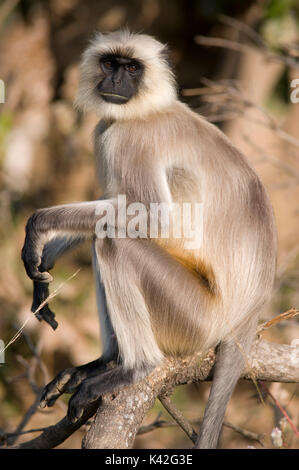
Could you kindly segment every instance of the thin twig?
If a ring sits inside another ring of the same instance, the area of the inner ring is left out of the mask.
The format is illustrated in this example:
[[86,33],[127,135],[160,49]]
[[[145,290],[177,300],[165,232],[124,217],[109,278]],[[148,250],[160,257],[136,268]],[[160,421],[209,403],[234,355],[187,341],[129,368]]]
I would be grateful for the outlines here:
[[216,37],[210,37],[198,35],[194,37],[196,44],[201,45],[212,47],[216,47],[228,49],[240,52],[252,52],[253,50],[261,53],[261,52],[256,46],[239,43],[235,41],[227,39]]
[[[264,108],[260,106],[242,93],[242,92],[236,81],[234,82],[234,86],[223,82],[219,83],[215,82],[212,80],[202,77],[201,81],[206,87],[206,89],[212,92],[204,92],[205,88],[199,88],[183,90],[182,94],[186,96],[196,96],[197,94],[213,98],[213,89],[217,95],[215,103],[220,110],[220,105],[225,105],[225,114],[228,114],[230,119],[245,112],[246,108],[257,109],[266,120],[260,120],[254,119],[246,113],[246,118],[273,131],[280,139],[296,147],[299,147],[299,139],[288,133],[282,129],[272,116],[268,114]],[[218,115],[213,117],[207,116],[207,120],[220,120]],[[243,105],[243,108],[233,108],[232,110],[228,109],[239,104]],[[223,95],[223,102],[219,101],[220,96]],[[230,115],[230,113],[235,113],[235,115]]]
[[239,43],[235,41],[227,39],[216,37],[209,37],[198,35],[194,39],[197,44],[210,47],[215,47],[228,49],[240,52],[255,52],[265,56],[266,60],[278,62],[291,67],[295,68],[299,68],[299,64],[296,60],[291,57],[276,54],[268,50],[262,49],[250,44]]
[[223,85],[217,85],[212,88],[208,87],[203,87],[187,89],[183,89],[182,91],[182,95],[187,97],[191,96],[210,95],[215,96],[213,95],[222,94],[226,92],[227,87]]
[[14,436],[13,436],[7,440],[8,445],[13,445],[15,442],[19,433],[23,431],[23,429],[27,424],[31,418],[36,412],[39,406],[42,392],[42,390],[40,390],[40,391],[36,396],[35,400],[28,410],[27,411],[19,424],[14,432]]
[[275,405],[277,407],[287,420],[296,436],[297,437],[299,437],[299,432],[297,428],[293,422],[288,414],[282,406],[278,401],[272,394],[269,390],[267,386],[263,383],[260,383],[261,387],[268,395],[271,398]]
[[229,428],[233,430],[238,433],[244,437],[258,442],[263,446],[264,446],[263,439],[264,441],[264,435],[262,434],[258,434],[243,428],[239,426],[233,424],[227,421],[224,421],[223,424],[224,426]]
[[[224,421],[223,424],[226,427],[231,429],[242,436],[248,439],[258,442],[263,446],[264,435],[255,433],[246,429],[242,428],[227,421]],[[138,435],[142,435],[160,428],[175,427],[179,425],[175,422],[172,422],[163,420],[156,418],[156,420],[150,424],[146,425],[140,427],[137,433]],[[195,425],[201,425],[203,418],[199,419],[190,421],[190,424]]]
[[164,407],[177,423],[184,431],[189,438],[190,438],[193,443],[195,443],[197,438],[197,434],[194,430],[191,425],[186,419],[183,415],[180,410],[177,409],[177,408],[168,396],[159,396],[160,401]]
[[266,44],[260,35],[250,26],[246,23],[242,22],[238,19],[221,14],[219,17],[220,22],[229,26],[244,34],[249,38],[253,40],[257,46],[267,50],[267,46]]

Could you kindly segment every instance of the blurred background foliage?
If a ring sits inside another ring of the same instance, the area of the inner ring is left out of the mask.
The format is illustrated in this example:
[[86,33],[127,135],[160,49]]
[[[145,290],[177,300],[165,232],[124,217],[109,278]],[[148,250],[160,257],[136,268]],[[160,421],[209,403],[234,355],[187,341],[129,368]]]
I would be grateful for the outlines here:
[[[299,104],[290,104],[290,81],[299,76],[299,68],[287,62],[271,60],[269,52],[299,62],[299,0],[187,0],[85,0],[5,0],[0,2],[0,79],[5,81],[6,103],[0,105],[0,307],[0,337],[7,343],[30,314],[32,283],[26,276],[20,257],[26,220],[35,209],[56,204],[93,199],[101,195],[95,176],[92,146],[92,131],[97,119],[94,115],[80,115],[72,108],[76,90],[80,56],[95,30],[110,31],[124,26],[153,35],[169,45],[182,99],[218,125],[247,156],[266,185],[275,209],[279,235],[279,250],[277,280],[272,302],[261,318],[265,320],[298,304],[298,259]],[[63,258],[55,267],[52,290],[80,267],[81,271],[72,281],[66,284],[51,304],[60,326],[55,332],[32,316],[22,335],[6,352],[6,364],[0,370],[0,428],[7,432],[15,430],[20,423],[26,429],[52,425],[65,414],[67,400],[65,396],[52,410],[25,414],[34,401],[36,389],[63,368],[88,362],[100,354],[95,296],[91,272],[90,246],[86,244]],[[260,402],[253,384],[242,381],[237,388],[227,410],[227,421],[265,435],[265,447],[273,447],[269,433],[280,423],[282,415],[267,400],[265,406]],[[202,415],[209,388],[209,383],[178,388],[173,398],[188,418],[194,419]],[[190,443],[181,430],[172,427],[158,430],[137,438],[136,448],[189,448]],[[269,384],[271,391],[286,409],[295,424],[299,423],[299,395],[297,385]],[[288,343],[299,337],[299,322],[294,319],[281,324],[263,335],[272,341]],[[233,50],[221,47],[205,47],[196,41],[197,35],[227,39],[239,44],[255,43],[251,50]],[[231,448],[262,447],[225,427],[220,445]],[[60,447],[79,448],[85,430],[80,430]],[[285,425],[284,447],[298,448],[299,442]],[[209,94],[202,82],[203,77],[211,79],[216,92]],[[244,27],[239,28],[227,23],[223,15],[243,22]],[[161,408],[158,404],[145,421],[152,422]],[[170,419],[163,410],[162,419]]]

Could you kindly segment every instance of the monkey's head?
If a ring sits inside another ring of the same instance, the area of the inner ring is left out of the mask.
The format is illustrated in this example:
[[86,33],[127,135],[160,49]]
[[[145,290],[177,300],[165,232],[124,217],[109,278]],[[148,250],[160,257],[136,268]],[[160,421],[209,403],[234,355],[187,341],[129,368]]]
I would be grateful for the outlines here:
[[151,112],[155,112],[165,109],[176,99],[176,87],[174,77],[167,58],[166,46],[150,36],[138,34],[133,34],[126,30],[105,34],[97,34],[83,55],[81,66],[81,73],[78,93],[76,99],[76,106],[82,109],[92,109],[99,113],[101,117],[111,119],[129,119],[144,116]]

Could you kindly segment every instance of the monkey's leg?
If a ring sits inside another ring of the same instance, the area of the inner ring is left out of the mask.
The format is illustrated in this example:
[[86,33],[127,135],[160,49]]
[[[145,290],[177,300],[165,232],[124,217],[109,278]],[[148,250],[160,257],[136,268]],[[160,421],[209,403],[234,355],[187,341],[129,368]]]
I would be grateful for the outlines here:
[[[85,239],[81,236],[76,236],[72,237],[68,236],[60,237],[50,240],[44,247],[39,268],[40,271],[47,271],[53,268],[56,261],[62,254],[76,246]],[[31,308],[31,312],[35,312],[42,303],[49,295],[49,284],[44,282],[33,281],[33,300]],[[51,310],[47,303],[36,313],[36,317],[41,321],[44,320],[52,326],[53,330],[57,328],[58,324],[55,319],[55,315]]]
[[[85,379],[69,402],[69,415],[72,420],[79,418],[88,402],[97,400],[102,394],[116,391],[131,383],[141,379],[163,360],[163,354],[157,343],[154,331],[161,330],[160,335],[175,350],[171,342],[176,340],[180,341],[188,325],[188,330],[186,342],[191,343],[200,334],[205,337],[204,323],[198,320],[201,314],[200,309],[205,307],[206,287],[200,285],[198,278],[190,273],[185,267],[154,243],[145,240],[123,239],[97,240],[97,252],[103,278],[111,322],[116,335],[121,359],[119,366],[103,374]],[[156,318],[150,316],[155,311]]]
[[[122,361],[119,367],[105,373],[85,380],[69,402],[69,416],[74,420],[81,416],[84,407],[88,401],[95,401],[101,394],[117,390],[143,377],[163,358],[157,342],[166,350],[174,353],[183,351],[191,353],[209,347],[211,338],[219,337],[219,332],[214,332],[218,311],[215,318],[213,310],[214,300],[213,295],[207,291],[207,286],[201,283],[197,277],[158,246],[146,240],[120,239],[107,241],[103,246],[103,251],[98,250],[99,261],[104,277],[105,287],[111,320],[117,339]],[[205,437],[202,445],[208,447],[216,446],[227,403],[244,365],[244,358],[250,346],[256,327],[243,325],[237,335],[222,345],[215,374],[215,382],[209,403],[206,420],[203,428]],[[252,321],[256,325],[256,315]]]
[[[102,356],[97,360],[79,367],[76,367],[60,372],[54,380],[45,387],[41,402],[41,406],[53,406],[58,397],[63,393],[75,393],[69,402],[68,413],[69,419],[74,422],[80,418],[85,408],[91,403],[99,400],[103,393],[116,390],[123,386],[128,385],[133,382],[133,376],[136,371],[128,370],[119,364],[113,368],[107,369],[107,365],[111,360],[118,361],[118,346],[113,328],[111,322],[107,306],[105,290],[102,280],[98,261],[94,245],[93,246],[93,264],[95,279],[97,304],[99,312],[103,350]],[[114,265],[108,261],[109,268],[107,268],[112,279],[117,280],[120,276]],[[120,287],[120,298],[125,295]],[[120,282],[124,281],[121,276]]]
[[255,314],[248,323],[239,328],[239,331],[233,332],[230,340],[221,343],[217,354],[215,369],[211,389],[200,430],[199,436],[195,445],[195,448],[203,449],[216,448],[218,444],[227,405],[237,382],[241,374],[244,369],[246,357],[249,351],[256,332],[257,318]]
[[110,361],[117,361],[118,351],[116,338],[111,325],[107,308],[105,292],[101,277],[93,243],[93,267],[95,280],[97,304],[100,318],[103,349],[103,353],[101,357],[96,360],[78,367],[73,367],[62,371],[45,387],[41,401],[41,406],[53,406],[58,397],[64,393],[74,393],[85,379],[102,374],[106,371],[107,365]]
[[[118,240],[105,240],[96,240],[97,246],[103,247],[97,250],[98,260],[94,258],[94,262],[98,279],[99,279],[99,264],[105,288],[109,315],[103,316],[100,311],[101,330],[104,331],[104,356],[110,355],[113,344],[110,339],[117,337],[117,354],[120,344],[118,363],[116,367],[90,375],[81,384],[69,402],[68,416],[73,421],[79,419],[87,405],[98,400],[104,393],[113,392],[118,390],[145,376],[163,357],[157,346],[150,324],[150,320],[141,291],[136,284],[136,276],[131,272],[125,252],[118,251]],[[119,265],[113,254],[119,253],[122,260]],[[97,299],[99,304],[100,296],[97,290]],[[102,284],[97,283],[97,287]]]

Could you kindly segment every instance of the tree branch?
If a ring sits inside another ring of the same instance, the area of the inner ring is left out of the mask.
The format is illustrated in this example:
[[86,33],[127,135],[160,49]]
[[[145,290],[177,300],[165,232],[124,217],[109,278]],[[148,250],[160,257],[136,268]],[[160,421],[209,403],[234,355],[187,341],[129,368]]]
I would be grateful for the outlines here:
[[[99,407],[95,404],[86,411],[82,419],[77,424],[72,424],[65,417],[55,425],[45,429],[41,435],[30,441],[19,445],[18,448],[52,448],[58,445],[78,429],[97,411],[95,419],[91,425],[83,441],[83,448],[119,449],[132,447],[137,433],[147,412],[152,408],[157,397],[163,397],[171,395],[176,386],[189,383],[193,383],[210,379],[215,359],[215,353],[212,349],[204,356],[200,354],[182,359],[166,359],[163,365],[157,368],[146,378],[136,384],[127,387],[116,394],[107,394],[103,396]],[[246,369],[241,376],[249,380],[254,376],[256,380],[287,382],[299,382],[299,368],[294,365],[294,347],[288,345],[269,343],[261,338],[257,338],[248,357]]]
[[98,402],[87,409],[81,418],[75,424],[70,422],[67,417],[65,417],[53,426],[50,426],[43,431],[41,435],[27,442],[21,444],[14,448],[21,449],[46,449],[53,448],[57,446],[63,442],[71,435],[83,425],[94,415],[98,406]]
[[253,51],[262,55],[268,60],[278,62],[294,68],[299,68],[299,62],[291,57],[278,54],[274,53],[268,49],[257,47],[255,45],[244,43],[240,43],[236,41],[231,40],[217,37],[209,37],[198,35],[194,37],[196,44],[210,47],[214,47],[223,48],[245,53]]

